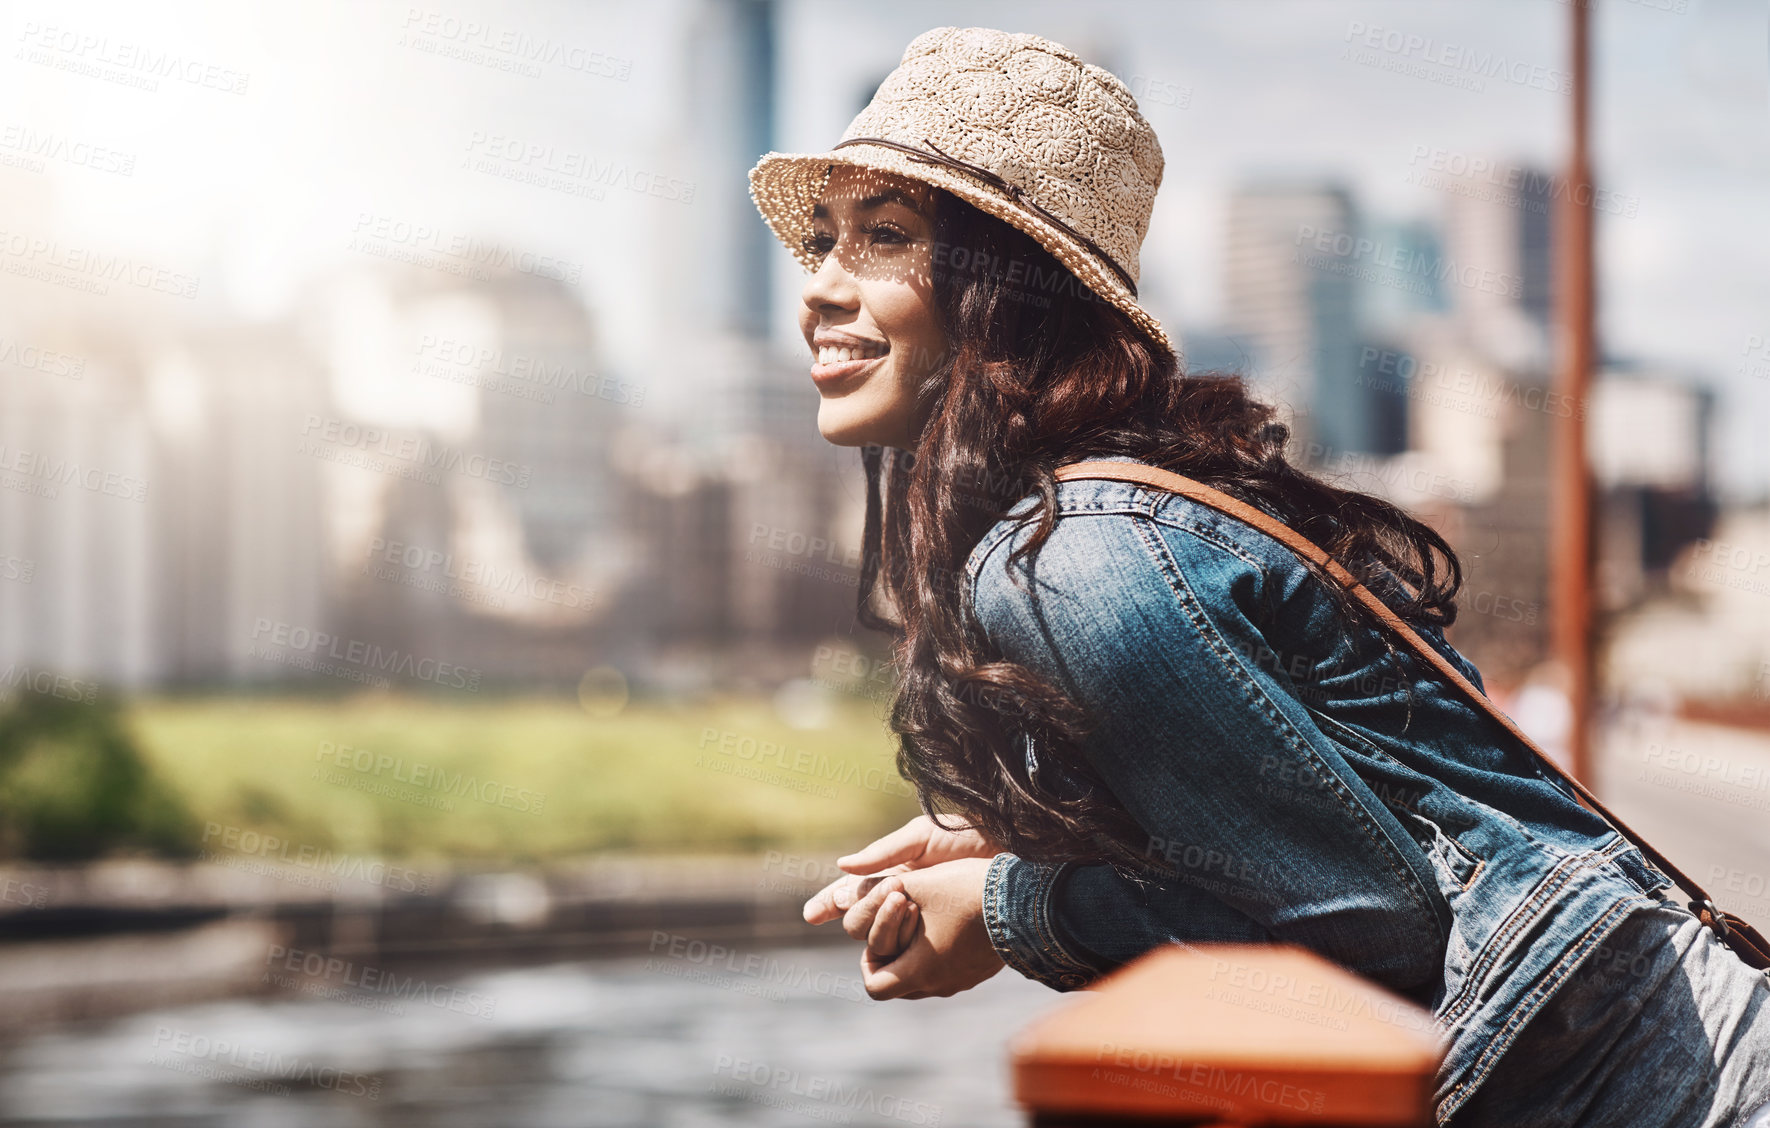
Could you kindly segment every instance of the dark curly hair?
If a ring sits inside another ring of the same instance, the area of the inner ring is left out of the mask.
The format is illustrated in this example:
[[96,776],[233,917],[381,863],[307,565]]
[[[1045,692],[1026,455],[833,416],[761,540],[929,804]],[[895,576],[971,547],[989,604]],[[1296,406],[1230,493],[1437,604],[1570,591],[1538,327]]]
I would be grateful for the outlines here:
[[[858,613],[860,623],[893,636],[899,677],[888,718],[899,740],[898,767],[930,817],[956,814],[1010,851],[1032,860],[1101,859],[1133,871],[1148,871],[1147,834],[1112,797],[1079,749],[1092,721],[1062,690],[990,649],[960,581],[965,560],[983,535],[1020,500],[1036,493],[1040,504],[1023,519],[1038,526],[1016,557],[1036,554],[1056,524],[1056,466],[1087,457],[1134,457],[1188,475],[1269,511],[1332,553],[1363,580],[1388,580],[1396,611],[1415,623],[1445,625],[1454,621],[1462,568],[1441,535],[1385,500],[1325,483],[1286,460],[1287,429],[1235,374],[1190,375],[1120,309],[1096,296],[1032,237],[943,190],[935,193],[933,299],[950,347],[917,391],[915,449],[863,447],[867,492]],[[1085,786],[1083,798],[1056,798],[1028,777],[1021,740],[1031,734],[1042,757]],[[1369,614],[1310,564],[1353,620]],[[871,607],[880,588],[899,619],[886,619]]]

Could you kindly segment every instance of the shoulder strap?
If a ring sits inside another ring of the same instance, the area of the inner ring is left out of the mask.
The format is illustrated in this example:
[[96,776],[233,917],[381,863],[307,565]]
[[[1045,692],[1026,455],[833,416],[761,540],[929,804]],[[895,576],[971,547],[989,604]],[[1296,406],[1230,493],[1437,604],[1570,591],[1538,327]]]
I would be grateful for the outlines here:
[[[1102,460],[1070,463],[1054,470],[1056,479],[1101,478],[1125,480],[1180,494],[1250,524],[1326,570],[1384,624],[1536,755],[1541,763],[1572,788],[1578,798],[1638,848],[1652,864],[1694,897],[1691,909],[1723,939],[1751,942],[1739,932],[1757,936],[1751,926],[1732,914],[1722,912],[1702,888],[1606,808],[1584,785],[1564,771],[1448,660],[1323,549],[1272,516],[1229,495],[1172,471],[1140,463]],[[1754,946],[1765,961],[1754,966],[1770,965],[1770,952],[1760,938]]]

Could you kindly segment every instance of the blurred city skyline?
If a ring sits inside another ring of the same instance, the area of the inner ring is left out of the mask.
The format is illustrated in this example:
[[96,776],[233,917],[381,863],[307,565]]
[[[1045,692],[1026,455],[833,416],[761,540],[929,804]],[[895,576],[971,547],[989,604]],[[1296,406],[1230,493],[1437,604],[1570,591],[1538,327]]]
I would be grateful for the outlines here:
[[[10,219],[0,246],[0,448],[0,661],[135,687],[301,682],[450,690],[554,688],[625,678],[646,686],[830,687],[882,695],[890,673],[860,659],[882,642],[853,624],[861,498],[857,452],[823,442],[794,314],[805,275],[757,217],[744,175],[763,151],[827,148],[920,31],[944,22],[1001,23],[1001,9],[679,0],[652,8],[349,6],[254,12],[197,8],[182,22],[100,7],[19,14],[2,83],[20,109],[0,127],[0,191]],[[1562,3],[1484,7],[1285,6],[1277,23],[1210,5],[1027,6],[1014,19],[1120,74],[1161,136],[1167,165],[1143,259],[1142,294],[1200,369],[1237,368],[1294,415],[1299,460],[1427,515],[1466,557],[1473,603],[1454,640],[1506,685],[1542,658],[1547,545],[1544,462],[1550,418],[1588,409],[1606,520],[1600,582],[1611,611],[1664,591],[1679,551],[1711,535],[1718,506],[1762,498],[1770,478],[1753,445],[1770,361],[1735,182],[1762,154],[1694,152],[1712,133],[1618,113],[1641,96],[1606,60],[1672,41],[1655,66],[1687,66],[1742,14],[1737,6],[1610,4],[1597,19],[1600,279],[1604,360],[1591,404],[1557,395],[1553,252],[1567,102]],[[1731,62],[1703,57],[1703,81],[1666,83],[1666,98],[1723,100]],[[1664,151],[1688,153],[1702,196],[1659,166]]]
[[[917,32],[946,23],[1001,23],[1001,9],[985,5],[712,4],[675,0],[655,5],[305,5],[242,10],[223,5],[16,7],[8,26],[15,54],[0,83],[13,111],[0,145],[9,238],[56,242],[64,251],[127,256],[198,283],[189,305],[144,292],[140,301],[206,320],[265,320],[292,316],[304,292],[366,255],[353,242],[366,233],[418,253],[475,241],[529,256],[583,295],[602,366],[651,390],[642,410],[672,421],[692,415],[732,374],[717,358],[734,314],[729,254],[755,231],[742,178],[760,141],[783,151],[813,151],[831,143]],[[1375,215],[1397,222],[1434,219],[1451,195],[1488,189],[1518,167],[1560,168],[1566,115],[1565,2],[1514,0],[1478,5],[1346,4],[1026,4],[1011,23],[1061,41],[1125,78],[1162,140],[1168,166],[1143,254],[1147,303],[1182,338],[1221,326],[1226,306],[1221,270],[1229,197],[1239,184],[1280,176],[1340,181]],[[1750,424],[1770,412],[1768,285],[1753,269],[1759,185],[1770,166],[1761,12],[1742,0],[1625,0],[1597,6],[1594,143],[1599,188],[1600,331],[1606,350],[1711,379],[1727,404],[1717,444],[1720,489],[1733,498],[1767,492],[1770,468]],[[772,9],[775,84],[767,133],[728,127],[745,112],[729,95],[746,65],[727,40]],[[785,253],[770,246],[772,344],[790,358],[800,350],[791,314],[804,278]],[[440,386],[426,403],[402,388],[378,409],[387,421],[418,422],[459,409]],[[150,77],[166,57],[197,78]]]
[[[796,316],[807,275],[756,214],[745,174],[765,152],[828,149],[918,34],[952,24],[1038,33],[1120,76],[1159,135],[1166,164],[1141,258],[1140,297],[1199,371],[1240,370],[1292,427],[1291,457],[1308,472],[1399,504],[1446,538],[1463,570],[1448,641],[1479,670],[1487,694],[1552,757],[1567,761],[1574,680],[1551,656],[1551,453],[1564,420],[1586,418],[1593,503],[1593,788],[1743,916],[1764,919],[1770,767],[1770,284],[1761,263],[1770,102],[1763,0],[1132,0],[859,4],[832,0],[325,0],[303,4],[19,0],[0,25],[0,705],[0,984],[0,1121],[111,1123],[159,1117],[429,1123],[494,1108],[502,1122],[828,1119],[846,1100],[780,1104],[777,1086],[723,1086],[729,1062],[757,1060],[964,1124],[1013,1124],[1003,1043],[1047,996],[1023,976],[876,1014],[846,952],[799,947],[847,937],[803,922],[802,903],[840,872],[833,859],[902,824],[917,808],[886,709],[902,682],[888,637],[857,622],[865,485],[859,450],[825,443]],[[1590,4],[1599,356],[1583,400],[1563,393],[1557,295],[1572,3]],[[185,1051],[195,1042],[361,1080],[361,1092],[224,1069]],[[930,1006],[953,1039],[904,1037]]]

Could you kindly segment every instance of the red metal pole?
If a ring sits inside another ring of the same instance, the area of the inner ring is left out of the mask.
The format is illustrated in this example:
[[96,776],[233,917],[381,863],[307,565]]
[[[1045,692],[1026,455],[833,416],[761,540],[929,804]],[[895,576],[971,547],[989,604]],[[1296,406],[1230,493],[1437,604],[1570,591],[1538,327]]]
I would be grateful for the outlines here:
[[[1570,713],[1568,745],[1571,775],[1591,785],[1592,627],[1593,488],[1587,455],[1583,409],[1557,419],[1553,485],[1552,560],[1553,652],[1567,673]],[[1589,76],[1589,0],[1575,0],[1569,7],[1571,17],[1572,145],[1556,229],[1557,289],[1562,391],[1575,405],[1587,404],[1595,358],[1592,180],[1588,156]]]

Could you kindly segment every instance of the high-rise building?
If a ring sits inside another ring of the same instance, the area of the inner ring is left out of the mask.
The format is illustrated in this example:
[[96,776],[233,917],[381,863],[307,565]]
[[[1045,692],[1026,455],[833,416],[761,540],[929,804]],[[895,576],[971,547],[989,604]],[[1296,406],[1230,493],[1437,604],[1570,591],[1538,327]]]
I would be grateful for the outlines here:
[[315,629],[324,623],[327,603],[317,466],[295,450],[303,420],[322,409],[323,373],[286,332],[249,327],[155,326],[125,314],[101,324],[71,322],[63,355],[76,356],[77,378],[42,371],[9,373],[0,384],[0,460],[7,468],[0,497],[0,555],[29,564],[29,582],[0,582],[0,662],[40,667],[129,689],[261,678],[269,671],[250,656],[256,629],[268,621]]
[[1444,209],[1444,269],[1451,306],[1462,333],[1490,356],[1514,369],[1546,371],[1551,362],[1552,262],[1556,177],[1528,164],[1494,161],[1490,164],[1506,172],[1474,182],[1472,191],[1446,194]]
[[157,587],[160,565],[153,552],[156,513],[178,505],[178,498],[163,499],[164,483],[155,481],[155,438],[146,413],[136,359],[126,351],[98,353],[103,336],[49,332],[41,322],[6,332],[10,339],[75,359],[79,373],[73,377],[39,367],[10,367],[0,383],[0,578],[0,693],[54,674],[132,687],[151,683],[179,662],[156,635]]
[[1372,393],[1358,384],[1359,324],[1356,276],[1369,266],[1361,261],[1358,218],[1348,190],[1336,184],[1267,182],[1245,186],[1232,194],[1229,204],[1225,254],[1225,313],[1228,331],[1250,345],[1256,386],[1294,412],[1297,437],[1308,462],[1338,453],[1371,451],[1381,445],[1373,427]]

